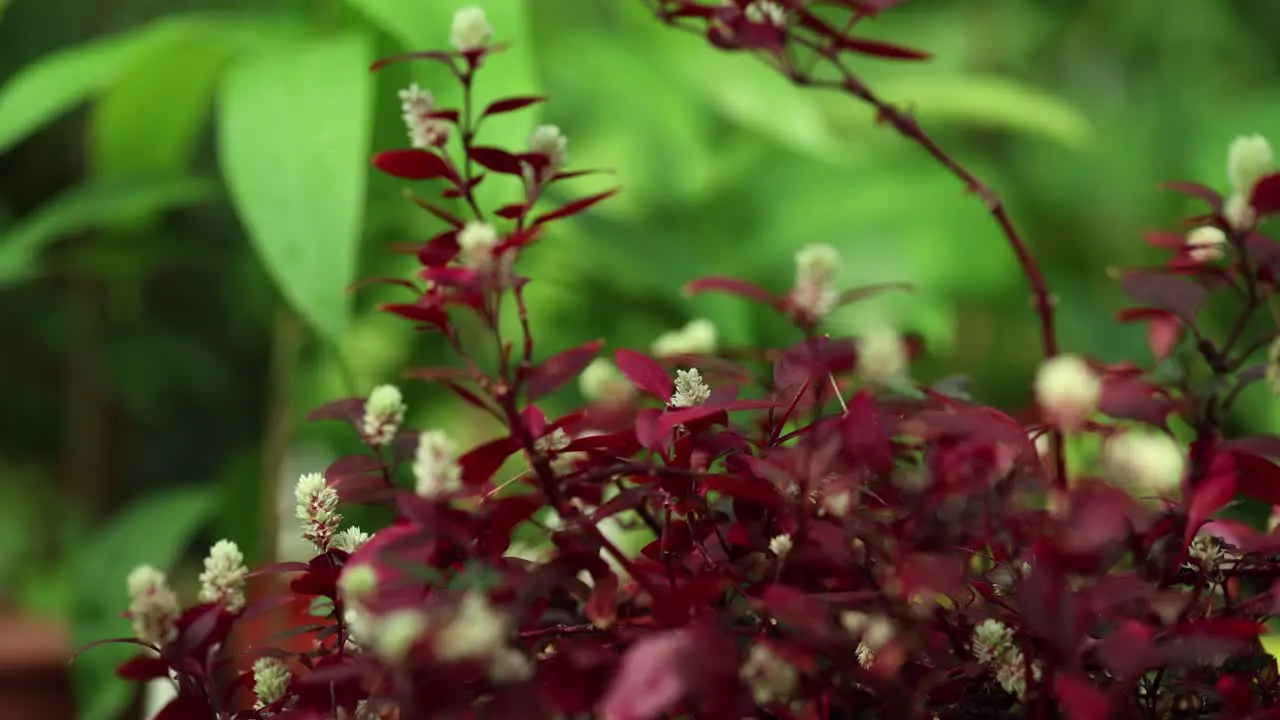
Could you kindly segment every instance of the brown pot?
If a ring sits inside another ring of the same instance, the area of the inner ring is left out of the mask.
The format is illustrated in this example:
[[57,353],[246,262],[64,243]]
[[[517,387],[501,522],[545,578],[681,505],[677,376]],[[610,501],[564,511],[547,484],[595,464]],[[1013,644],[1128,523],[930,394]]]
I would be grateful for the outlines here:
[[0,607],[0,716],[7,720],[75,720],[72,683],[69,665],[69,633],[63,624],[45,619],[32,617],[15,610]]

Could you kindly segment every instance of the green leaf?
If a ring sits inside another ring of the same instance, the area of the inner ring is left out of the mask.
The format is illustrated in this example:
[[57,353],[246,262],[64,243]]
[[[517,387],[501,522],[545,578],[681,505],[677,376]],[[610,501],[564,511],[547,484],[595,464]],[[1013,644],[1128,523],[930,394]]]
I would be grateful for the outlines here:
[[1259,636],[1259,640],[1265,652],[1269,655],[1280,660],[1280,634],[1269,634]]
[[[130,623],[119,615],[127,606],[126,576],[139,564],[149,564],[166,571],[173,566],[208,519],[214,507],[213,496],[207,488],[184,488],[151,495],[136,503],[117,516],[82,548],[75,574],[77,597],[73,623],[73,642],[76,647],[98,640],[131,635]],[[135,651],[124,647],[103,646],[91,649],[79,657],[72,666],[80,710],[80,720],[108,720],[117,716],[132,694],[130,687],[113,676],[115,665]]]
[[183,179],[158,181],[96,182],[72,188],[0,233],[0,287],[24,278],[32,271],[38,252],[50,244],[73,234],[182,206],[204,201],[216,194],[216,185],[206,180]]
[[289,303],[319,332],[335,341],[342,336],[348,319],[347,287],[354,281],[363,222],[372,116],[372,42],[365,34],[352,33],[287,45],[237,63],[225,78],[218,99],[219,161],[235,207],[260,257]]

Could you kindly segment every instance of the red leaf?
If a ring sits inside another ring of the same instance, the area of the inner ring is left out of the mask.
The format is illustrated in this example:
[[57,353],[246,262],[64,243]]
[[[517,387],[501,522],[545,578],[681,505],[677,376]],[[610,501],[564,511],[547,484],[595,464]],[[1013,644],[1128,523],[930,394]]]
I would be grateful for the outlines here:
[[462,470],[463,482],[469,485],[480,485],[488,482],[507,460],[510,456],[520,449],[519,443],[514,437],[507,436],[493,440],[478,447],[463,455],[459,460]]
[[925,60],[932,56],[928,53],[888,43],[874,40],[844,37],[837,36],[836,46],[840,49],[865,55],[869,55],[888,59],[909,60]]
[[381,306],[382,310],[409,320],[421,323],[441,329],[448,328],[448,314],[441,308],[436,306],[413,303],[389,303]]
[[166,705],[151,720],[205,720],[215,715],[207,700],[197,695],[188,694],[178,696]]
[[1054,676],[1053,691],[1062,707],[1067,720],[1110,720],[1112,709],[1108,694],[1087,679],[1063,673]]
[[1126,274],[1121,281],[1121,286],[1125,294],[1143,306],[1151,307],[1170,312],[1190,324],[1194,324],[1201,306],[1208,296],[1208,292],[1202,287],[1189,279],[1160,272],[1148,271],[1133,271]]
[[170,669],[169,663],[161,657],[150,655],[138,655],[120,664],[116,670],[117,677],[127,680],[142,682],[167,676]]
[[385,173],[402,179],[421,180],[445,178],[456,182],[456,176],[445,160],[436,154],[420,149],[402,149],[379,153],[373,157],[373,164]]
[[1253,454],[1233,451],[1230,455],[1239,492],[1251,498],[1273,505],[1280,504],[1280,467],[1263,457]]
[[636,388],[664,402],[668,401],[672,393],[673,381],[665,369],[653,359],[632,350],[621,348],[615,351],[615,360],[619,369]]
[[407,369],[401,376],[407,379],[423,380],[430,382],[442,382],[466,379],[466,373],[460,369],[447,367],[420,367]]
[[1214,474],[1195,487],[1188,509],[1188,518],[1184,542],[1189,542],[1207,519],[1234,498],[1237,488],[1236,474],[1229,470]]
[[533,225],[540,225],[552,221],[572,216],[584,211],[595,204],[620,192],[618,188],[614,189],[576,200],[565,205],[558,209],[545,214],[534,220]]
[[495,214],[505,219],[512,220],[522,217],[529,209],[529,205],[522,203],[516,203],[503,206],[495,211]]
[[523,176],[523,163],[520,157],[499,148],[483,146],[471,148],[469,152],[470,159],[489,170],[501,174]]
[[684,286],[683,294],[690,297],[704,292],[715,291],[736,295],[748,299],[757,301],[773,307],[781,306],[781,301],[767,290],[751,283],[733,278],[717,276],[713,276],[692,281]]
[[457,229],[461,228],[466,224],[463,220],[455,215],[435,205],[412,195],[411,200],[418,206]]
[[494,101],[483,111],[481,117],[487,117],[493,115],[510,112],[522,109],[538,103],[545,102],[548,98],[541,96],[525,96],[523,97],[515,97]]
[[647,408],[636,414],[634,428],[636,439],[645,449],[663,451],[671,435],[664,431],[661,422],[662,410],[651,408]]
[[1273,173],[1262,177],[1254,187],[1251,196],[1251,204],[1258,215],[1263,216],[1280,212],[1280,173]]
[[1161,189],[1171,190],[1204,200],[1217,210],[1222,207],[1222,198],[1220,194],[1208,187],[1200,184],[1182,181],[1169,181],[1161,184]]
[[603,344],[603,340],[596,340],[557,354],[531,370],[525,380],[526,400],[531,402],[550,394],[581,373],[593,360]]
[[606,627],[612,623],[616,616],[616,598],[619,587],[618,577],[610,570],[606,570],[594,579],[594,586],[585,608],[585,614],[592,623],[599,627]]
[[662,716],[684,697],[689,675],[683,670],[692,651],[696,650],[692,634],[686,631],[670,631],[644,636],[627,650],[600,707],[601,717],[610,720],[651,720]]
[[897,291],[914,291],[913,284],[902,282],[894,282],[869,285],[851,289],[843,292],[840,296],[837,306],[841,306],[866,299],[886,292]]
[[[774,408],[778,406],[777,402],[758,400],[733,400],[725,402],[714,402],[714,390],[713,398],[704,405],[667,411],[662,415],[661,422],[663,432],[668,432],[679,425],[692,423],[722,413],[736,411],[759,410]],[[727,391],[734,391],[734,388],[726,388]]]
[[777,507],[781,501],[776,487],[770,482],[733,475],[711,475],[698,479],[704,489],[716,492],[738,501],[764,506],[770,508]]
[[454,56],[450,53],[435,51],[422,51],[394,55],[380,59],[371,66],[371,71],[377,71],[391,64],[407,61],[422,59],[432,60],[456,69],[454,62]]

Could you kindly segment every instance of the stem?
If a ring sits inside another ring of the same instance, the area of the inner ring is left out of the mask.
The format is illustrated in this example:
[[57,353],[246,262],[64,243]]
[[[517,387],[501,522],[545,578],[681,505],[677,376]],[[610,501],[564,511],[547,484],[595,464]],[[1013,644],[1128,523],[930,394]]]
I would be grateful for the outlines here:
[[280,485],[285,460],[294,430],[294,414],[296,402],[296,383],[304,332],[300,318],[292,309],[283,308],[278,312],[273,331],[270,378],[272,391],[265,424],[263,444],[262,489],[263,504],[261,563],[275,563],[278,550],[277,539],[279,525]]

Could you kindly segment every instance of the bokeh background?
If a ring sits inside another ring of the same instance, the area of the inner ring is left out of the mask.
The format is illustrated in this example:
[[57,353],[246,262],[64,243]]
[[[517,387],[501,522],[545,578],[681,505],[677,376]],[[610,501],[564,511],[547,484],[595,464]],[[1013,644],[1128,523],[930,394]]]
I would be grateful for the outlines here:
[[[416,80],[448,106],[458,95],[434,65],[395,65],[374,76],[365,70],[376,56],[446,45],[454,0],[0,0],[0,536],[0,614],[32,629],[39,617],[64,634],[66,646],[126,633],[124,576],[141,561],[169,569],[189,589],[208,541],[230,536],[254,559],[287,553],[290,478],[322,468],[354,441],[342,429],[304,422],[308,408],[396,379],[405,367],[447,362],[437,341],[375,311],[392,291],[342,292],[356,277],[405,273],[412,266],[386,246],[433,236],[439,223],[402,198],[403,183],[370,173],[369,154],[406,144],[396,91]],[[843,284],[911,281],[915,294],[882,296],[834,316],[833,333],[887,320],[924,334],[929,350],[915,370],[923,380],[967,372],[976,398],[1014,409],[1025,402],[1040,348],[1025,281],[981,203],[846,96],[796,90],[751,58],[720,53],[651,19],[639,0],[485,0],[498,39],[516,43],[481,73],[480,97],[547,94],[553,102],[486,126],[486,143],[522,147],[535,123],[557,123],[570,138],[571,165],[615,171],[562,187],[559,200],[621,184],[622,195],[555,229],[525,260],[541,355],[595,338],[637,349],[697,316],[714,320],[727,347],[786,341],[785,329],[761,310],[731,298],[680,296],[685,281],[704,274],[735,274],[781,290],[791,283],[793,253],[807,242],[831,243],[844,253]],[[928,130],[1003,195],[1059,297],[1063,346],[1107,360],[1149,361],[1142,328],[1112,321],[1124,302],[1106,269],[1158,259],[1141,240],[1143,230],[1173,226],[1194,208],[1156,183],[1179,178],[1225,185],[1225,149],[1234,135],[1280,129],[1280,3],[1114,3],[1108,0],[913,0],[867,26],[874,35],[932,51],[936,59],[919,64],[857,63],[883,97],[913,106]],[[132,696],[109,672],[119,653],[103,648],[73,664],[79,718],[118,718]],[[493,429],[426,385],[407,384],[414,422],[478,440]],[[1257,385],[1232,420],[1240,429],[1276,429],[1280,418]],[[0,657],[14,654],[14,634],[0,634]]]

